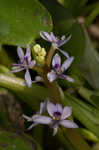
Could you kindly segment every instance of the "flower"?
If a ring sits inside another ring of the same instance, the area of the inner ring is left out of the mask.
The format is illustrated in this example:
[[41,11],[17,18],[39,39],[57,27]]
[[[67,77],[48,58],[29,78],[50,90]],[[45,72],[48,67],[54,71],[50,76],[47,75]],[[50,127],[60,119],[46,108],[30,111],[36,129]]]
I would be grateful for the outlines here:
[[36,114],[31,117],[26,116],[28,115],[23,115],[23,116],[27,121],[31,122],[34,122],[32,125],[27,129],[29,130],[33,128],[33,127],[39,124],[39,123],[36,122],[35,123],[34,120],[35,119],[39,117],[40,117],[41,114],[45,113],[47,108],[47,104],[48,100],[44,100],[46,101],[40,103],[40,111]]
[[29,45],[28,45],[26,50],[26,54],[24,56],[24,53],[21,47],[18,46],[17,48],[17,52],[19,59],[19,63],[17,64],[13,64],[12,71],[10,71],[15,73],[18,72],[25,70],[26,70],[25,76],[25,80],[28,87],[31,87],[32,86],[32,82],[31,77],[29,71],[30,68],[31,70],[34,66],[36,62],[34,61],[36,60],[31,60],[31,51]]
[[52,66],[53,70],[52,68],[51,73],[50,71],[47,75],[48,80],[51,82],[52,82],[57,78],[59,78],[70,81],[70,82],[74,82],[74,78],[73,80],[72,78],[68,76],[63,74],[63,72],[67,70],[71,64],[74,59],[74,57],[70,57],[66,59],[62,65],[61,64],[61,58],[58,54],[54,54],[56,55],[54,56],[52,62]]
[[53,34],[53,32],[50,33],[50,34],[46,32],[42,31],[40,31],[40,36],[45,40],[51,42],[53,47],[56,49],[57,49],[64,55],[68,58],[69,57],[68,53],[65,52],[59,48],[61,46],[69,41],[71,37],[71,34],[69,37],[65,38],[65,36],[62,36],[60,39]]
[[61,125],[67,128],[78,128],[78,125],[72,121],[71,120],[67,120],[67,119],[72,113],[72,108],[67,106],[63,108],[62,108],[61,104],[57,103],[55,106],[53,103],[49,102],[47,103],[47,107],[48,115],[49,113],[50,117],[40,115],[39,117],[35,118],[34,117],[34,121],[35,123],[46,124],[51,125],[49,126],[55,130],[53,130],[53,134],[54,136],[57,132],[59,124],[60,125]]

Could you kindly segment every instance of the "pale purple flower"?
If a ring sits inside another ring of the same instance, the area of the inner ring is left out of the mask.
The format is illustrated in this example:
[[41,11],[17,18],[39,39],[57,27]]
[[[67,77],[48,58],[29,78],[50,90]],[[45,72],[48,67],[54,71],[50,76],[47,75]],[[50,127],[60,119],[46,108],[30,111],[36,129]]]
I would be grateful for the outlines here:
[[74,59],[74,57],[69,57],[65,60],[63,64],[61,66],[61,57],[57,54],[55,54],[54,58],[53,56],[52,64],[52,68],[51,73],[50,71],[47,75],[48,80],[51,82],[52,82],[57,78],[59,78],[70,81],[70,82],[74,82],[74,78],[73,80],[72,78],[68,76],[63,74],[63,72],[67,70],[70,66]]
[[15,72],[13,73],[19,72],[25,70],[26,70],[25,76],[25,80],[28,87],[31,87],[32,86],[32,82],[30,74],[29,69],[32,69],[34,66],[36,62],[34,61],[36,60],[31,60],[31,51],[29,45],[28,45],[26,50],[26,54],[24,56],[24,53],[21,47],[18,46],[17,48],[17,52],[19,59],[19,63],[17,64],[13,64],[13,66],[11,72]]
[[23,116],[27,121],[32,122],[34,123],[27,129],[29,130],[33,128],[35,126],[39,124],[39,123],[33,121],[37,118],[41,116],[39,115],[41,115],[46,112],[47,108],[47,106],[48,100],[44,100],[46,101],[40,103],[40,111],[36,114],[31,117],[26,116],[28,115],[23,115]]
[[40,31],[40,36],[45,40],[50,42],[51,44],[52,42],[52,46],[56,49],[57,49],[64,55],[68,58],[69,56],[67,52],[65,52],[59,48],[61,46],[69,41],[71,37],[71,34],[69,37],[65,38],[65,36],[62,36],[60,39],[53,34],[53,32],[50,33],[50,34],[46,32],[42,31]]
[[53,134],[54,135],[55,135],[58,129],[58,126],[61,125],[67,128],[78,128],[78,125],[72,121],[71,120],[67,120],[67,119],[72,113],[72,108],[67,106],[63,108],[62,108],[61,104],[58,104],[58,102],[55,106],[53,103],[49,102],[47,104],[47,109],[48,113],[50,116],[51,117],[44,116],[40,116],[36,118],[34,118],[34,122],[36,123],[45,124],[51,125],[49,126],[54,129]]

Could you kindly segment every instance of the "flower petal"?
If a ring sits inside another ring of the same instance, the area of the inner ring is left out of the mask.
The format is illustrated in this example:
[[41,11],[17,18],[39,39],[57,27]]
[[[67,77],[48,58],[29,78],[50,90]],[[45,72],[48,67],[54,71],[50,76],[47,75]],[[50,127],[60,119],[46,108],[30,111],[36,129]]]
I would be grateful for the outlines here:
[[66,107],[68,106],[64,107],[61,117],[61,120],[63,120],[69,117],[72,113],[72,108],[70,107]]
[[41,124],[50,124],[52,119],[49,117],[44,116],[41,116],[37,117],[35,120],[34,118],[34,122]]
[[24,68],[22,68],[19,66],[17,67],[12,67],[12,70],[9,72],[13,73],[16,73],[24,70]]
[[23,114],[22,117],[26,119],[28,121],[33,121],[32,117],[28,117],[28,116]]
[[57,48],[65,57],[69,58],[69,54],[68,53],[64,51],[59,48]]
[[27,130],[31,130],[34,126],[38,125],[39,123],[34,122],[30,127],[29,126]]
[[53,33],[52,31],[50,34],[50,35],[52,43],[57,42],[57,38],[56,37]]
[[47,103],[48,101],[46,99],[45,101],[40,103],[40,114],[46,113],[45,112],[47,109]]
[[58,111],[57,110],[56,105],[52,104],[54,103],[48,102],[47,105],[47,110],[50,116],[53,116],[54,112]]
[[36,63],[36,61],[34,60],[32,60],[29,65],[30,68],[32,69]]
[[54,128],[53,129],[53,136],[55,136],[58,130],[58,126]]
[[62,120],[62,122],[61,120],[59,124],[67,128],[78,128],[78,125],[75,123],[69,120]]
[[63,72],[69,68],[72,63],[74,59],[74,57],[70,57],[65,61],[64,62],[62,65],[61,69]]
[[56,104],[56,106],[57,112],[58,112],[62,113],[63,109],[62,110],[62,105],[60,104]]
[[24,59],[24,53],[21,47],[19,45],[17,48],[17,52],[18,56],[20,59]]
[[57,77],[57,76],[54,70],[53,70],[47,74],[47,77],[50,82],[53,82]]
[[57,44],[58,44],[58,48],[59,47],[66,43],[70,40],[71,36],[70,34],[66,39],[64,35],[63,37],[62,35],[61,40],[59,40]]
[[50,42],[52,42],[50,34],[46,33],[48,32],[40,31],[40,36],[45,40],[46,40]]
[[31,61],[31,52],[30,47],[31,46],[27,45],[25,57],[27,57],[29,64]]
[[62,74],[61,74],[57,76],[59,77],[58,78],[62,79],[67,80],[70,82],[74,82],[74,79],[66,75]]
[[28,69],[27,68],[25,75],[25,80],[28,87],[32,87],[32,82],[30,74]]
[[55,54],[54,58],[53,56],[52,64],[53,68],[55,68],[56,64],[58,68],[61,64],[61,57],[57,54]]

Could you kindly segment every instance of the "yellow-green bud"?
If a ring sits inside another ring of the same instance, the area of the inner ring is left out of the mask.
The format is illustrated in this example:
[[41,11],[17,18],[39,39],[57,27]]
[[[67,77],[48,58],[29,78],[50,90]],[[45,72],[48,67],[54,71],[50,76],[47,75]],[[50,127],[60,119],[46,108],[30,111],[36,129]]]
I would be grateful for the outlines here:
[[33,48],[33,52],[36,54],[34,55],[45,56],[46,54],[45,48],[40,48],[42,47],[38,44],[36,44]]
[[32,48],[34,49],[34,53],[39,54],[41,51],[41,46],[38,44],[37,44]]
[[33,54],[34,57],[37,62],[41,64],[44,64],[45,62],[46,51],[45,48],[40,48],[42,47],[38,44],[36,44],[33,48],[32,50]]
[[46,56],[46,53],[45,48],[42,48],[40,54],[42,56]]
[[38,63],[43,64],[44,64],[45,60],[45,57],[43,56],[36,56],[35,59]]

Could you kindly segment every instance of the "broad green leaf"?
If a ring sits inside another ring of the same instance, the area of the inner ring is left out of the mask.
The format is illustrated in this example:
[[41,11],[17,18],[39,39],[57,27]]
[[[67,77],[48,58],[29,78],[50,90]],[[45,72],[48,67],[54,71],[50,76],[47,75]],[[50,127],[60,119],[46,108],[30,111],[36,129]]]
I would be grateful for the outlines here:
[[85,47],[83,56],[80,63],[79,62],[80,67],[79,68],[81,71],[84,77],[88,82],[94,89],[99,90],[99,66],[98,68],[99,64],[99,56],[98,52],[94,49],[87,33],[87,32],[83,26],[83,28],[85,39]]
[[[70,41],[63,46],[63,49],[67,51],[70,55],[75,57],[73,64],[75,65],[79,65],[78,64],[80,61],[83,53],[85,41],[84,34],[83,30],[80,24],[76,23],[74,24],[73,24],[71,29],[71,33],[70,33],[72,37],[71,37]],[[64,27],[65,29],[65,26]]]
[[90,105],[89,105],[85,103],[79,99],[73,97],[66,93],[65,92],[65,97],[63,103],[66,105],[70,105],[72,107],[73,113],[77,120],[78,120],[87,128],[91,131],[99,138],[99,110],[96,109]]
[[41,86],[37,84],[33,84],[32,87],[33,88],[29,88],[25,85],[25,81],[22,79],[15,77],[4,75],[5,74],[0,74],[0,86],[8,89],[15,93],[19,98],[28,104],[35,109],[39,107],[39,105],[40,101],[44,101],[48,96],[49,98],[49,93],[47,89],[42,86]]
[[5,44],[16,45],[25,46],[29,43],[33,42],[35,39],[39,37],[39,34],[40,30],[50,31],[52,27],[51,18],[47,10],[36,0],[15,0],[1,0],[0,3],[0,43]]
[[33,138],[30,142],[29,139],[28,140],[27,135],[26,137],[22,135],[18,135],[18,134],[6,131],[0,131],[0,150],[41,150],[40,146]]
[[71,12],[73,16],[80,16],[81,12],[82,12],[83,8],[87,2],[89,0],[64,0],[64,6]]
[[72,14],[65,8],[61,5],[55,0],[54,1],[52,0],[45,0],[47,1],[43,0],[40,0],[40,3],[41,1],[43,5],[47,8],[50,13],[52,17],[54,26],[54,30],[58,36],[62,36],[62,34],[67,34],[71,28],[74,22],[73,17],[72,19]]

